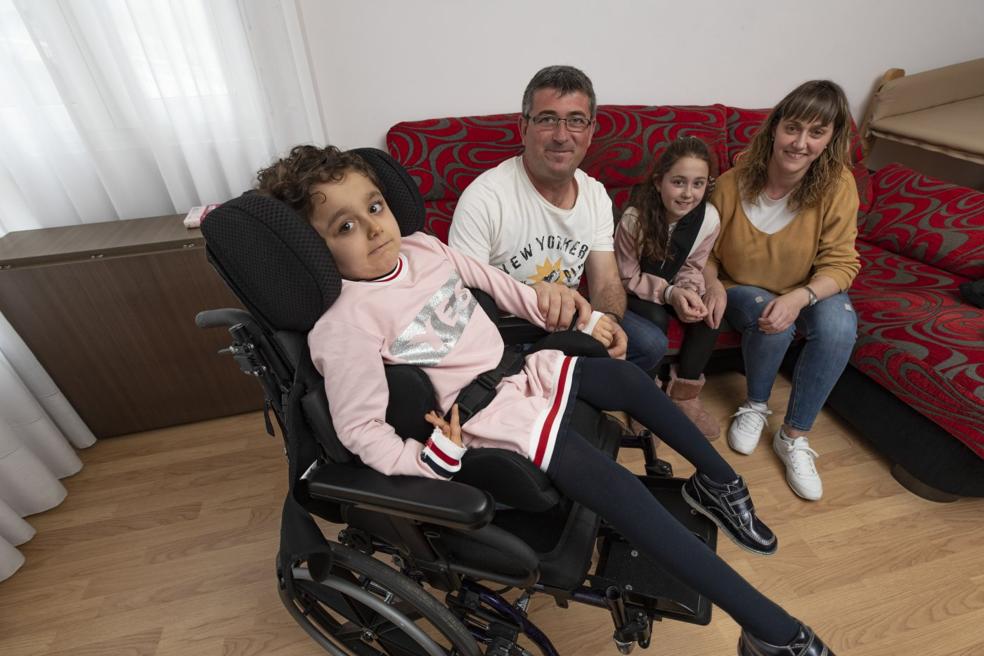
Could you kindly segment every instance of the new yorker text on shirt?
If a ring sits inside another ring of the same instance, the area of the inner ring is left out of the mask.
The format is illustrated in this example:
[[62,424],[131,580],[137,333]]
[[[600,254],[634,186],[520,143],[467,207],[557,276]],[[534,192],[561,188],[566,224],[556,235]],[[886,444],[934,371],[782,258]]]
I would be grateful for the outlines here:
[[577,285],[584,266],[584,262],[590,249],[589,245],[577,239],[560,235],[544,235],[536,237],[520,248],[518,252],[508,257],[499,265],[502,270],[511,275],[521,270],[525,273],[530,272],[525,281],[530,284],[541,281],[560,282],[570,285]]

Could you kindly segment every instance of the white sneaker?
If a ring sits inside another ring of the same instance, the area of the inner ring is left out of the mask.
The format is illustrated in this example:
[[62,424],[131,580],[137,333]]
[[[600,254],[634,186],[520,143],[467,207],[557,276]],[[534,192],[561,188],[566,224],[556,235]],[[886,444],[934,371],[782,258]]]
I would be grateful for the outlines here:
[[757,445],[767,421],[767,416],[773,413],[767,409],[761,410],[753,408],[750,402],[746,400],[737,410],[728,431],[728,443],[733,450],[746,455],[751,454]]
[[773,449],[786,466],[786,479],[793,491],[799,496],[807,500],[815,501],[820,499],[823,493],[822,482],[816,469],[814,460],[820,456],[809,446],[808,437],[802,436],[788,441],[782,437],[781,426],[773,438]]

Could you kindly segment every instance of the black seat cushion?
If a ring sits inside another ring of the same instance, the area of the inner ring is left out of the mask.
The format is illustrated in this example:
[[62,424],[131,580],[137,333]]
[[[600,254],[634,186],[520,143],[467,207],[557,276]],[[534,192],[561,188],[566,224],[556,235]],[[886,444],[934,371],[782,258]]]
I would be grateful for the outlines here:
[[[543,511],[532,511],[516,508],[498,508],[492,524],[520,538],[536,552],[539,560],[540,580],[545,585],[559,589],[572,590],[582,584],[589,567],[600,522],[597,513],[562,497],[557,504]],[[572,427],[608,456],[614,458],[621,440],[621,430],[611,419],[579,399],[575,404],[571,420]],[[471,542],[450,538],[448,542],[454,549],[454,558],[468,565],[487,570],[512,572],[516,569],[507,554],[497,556],[486,550],[474,550]]]
[[534,512],[543,512],[555,506],[561,497],[545,474],[533,465],[528,458],[518,453],[501,449],[480,448],[468,450],[462,460],[461,469],[454,477],[455,481],[468,484],[491,493],[497,504]]

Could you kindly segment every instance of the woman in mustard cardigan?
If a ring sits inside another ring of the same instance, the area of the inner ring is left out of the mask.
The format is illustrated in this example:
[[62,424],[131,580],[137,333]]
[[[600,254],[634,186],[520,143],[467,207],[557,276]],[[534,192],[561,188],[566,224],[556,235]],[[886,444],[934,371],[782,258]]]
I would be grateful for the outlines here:
[[783,358],[798,329],[807,340],[794,370],[791,393],[783,424],[773,437],[773,449],[786,466],[787,480],[796,494],[812,501],[822,497],[822,484],[814,462],[817,454],[809,445],[807,433],[849,359],[856,338],[857,322],[847,291],[861,266],[854,246],[859,198],[849,165],[850,114],[843,90],[831,81],[809,81],[796,88],[774,108],[735,167],[719,177],[710,200],[721,216],[721,233],[704,270],[709,326],[718,327],[722,316],[742,334],[742,351],[746,372],[747,398],[738,409],[727,434],[730,447],[746,455],[755,449],[770,412],[766,404]]

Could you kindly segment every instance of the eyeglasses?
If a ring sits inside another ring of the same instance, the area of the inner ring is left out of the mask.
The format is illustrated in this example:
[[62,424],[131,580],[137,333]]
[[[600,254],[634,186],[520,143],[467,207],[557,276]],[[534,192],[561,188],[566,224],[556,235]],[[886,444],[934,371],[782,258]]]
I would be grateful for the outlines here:
[[571,132],[582,132],[595,122],[593,120],[582,116],[574,116],[567,118],[562,118],[552,114],[541,114],[536,116],[523,115],[524,117],[531,122],[538,128],[545,131],[555,129],[561,122],[565,123],[567,129]]

